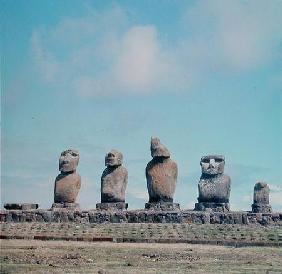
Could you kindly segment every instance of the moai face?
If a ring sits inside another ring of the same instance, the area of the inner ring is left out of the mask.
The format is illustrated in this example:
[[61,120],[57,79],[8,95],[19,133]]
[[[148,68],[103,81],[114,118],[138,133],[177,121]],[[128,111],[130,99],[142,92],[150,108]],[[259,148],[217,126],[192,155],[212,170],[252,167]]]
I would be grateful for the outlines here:
[[202,170],[202,174],[211,175],[223,174],[224,170],[225,160],[224,156],[218,155],[208,155],[210,156],[205,156],[201,158],[201,162],[200,163]]
[[164,157],[168,158],[170,157],[170,153],[166,147],[160,142],[159,138],[155,137],[154,139],[152,136],[151,141],[151,146],[150,148],[151,152],[151,156],[154,157]]
[[123,160],[123,156],[122,153],[116,150],[111,150],[107,155],[106,153],[105,160],[105,165],[109,167],[119,166],[122,165]]
[[62,152],[60,157],[59,160],[59,171],[63,172],[61,173],[75,171],[77,167],[79,160],[79,152],[75,150],[70,149]]

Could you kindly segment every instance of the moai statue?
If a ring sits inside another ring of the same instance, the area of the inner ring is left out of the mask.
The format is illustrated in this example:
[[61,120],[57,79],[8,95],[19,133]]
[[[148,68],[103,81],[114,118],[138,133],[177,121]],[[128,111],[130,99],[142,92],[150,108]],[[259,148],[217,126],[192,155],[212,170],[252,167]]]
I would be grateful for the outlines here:
[[224,170],[225,160],[224,156],[218,155],[210,155],[202,157],[200,163],[202,170],[202,174],[199,181],[198,186],[199,194],[198,201],[195,205],[195,210],[202,211],[206,210],[211,211],[225,212],[230,210],[229,203],[230,192],[231,186],[231,181],[230,177],[224,174]]
[[78,194],[81,186],[81,179],[80,174],[76,173],[76,169],[79,161],[79,152],[75,150],[70,149],[62,152],[59,161],[59,170],[61,173],[56,177],[54,191],[54,202],[52,206],[53,209],[60,208],[75,209],[79,209],[79,204],[75,203]]
[[127,209],[128,205],[125,201],[125,192],[128,180],[128,173],[126,168],[122,166],[123,161],[123,157],[122,153],[116,150],[112,150],[106,154],[105,159],[105,163],[106,169],[103,171],[101,179],[101,203],[96,204],[96,209],[106,210],[111,209],[116,210],[123,209]]
[[252,208],[252,212],[257,213],[270,213],[272,212],[272,208],[270,204],[269,203],[269,187],[266,183],[262,182],[259,182],[255,184],[254,188],[254,192]]
[[179,209],[179,204],[173,203],[173,196],[175,192],[178,172],[177,165],[174,161],[170,159],[170,153],[166,147],[162,144],[158,138],[151,138],[151,156],[154,158],[147,164],[146,171],[147,186],[149,197],[149,202],[145,204],[145,209],[168,210],[175,210]]

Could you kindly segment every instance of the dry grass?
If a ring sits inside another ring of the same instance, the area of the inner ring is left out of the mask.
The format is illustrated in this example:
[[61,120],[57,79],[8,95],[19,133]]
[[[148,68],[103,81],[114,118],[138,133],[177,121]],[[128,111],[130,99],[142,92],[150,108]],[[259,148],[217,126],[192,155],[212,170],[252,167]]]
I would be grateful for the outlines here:
[[82,242],[19,240],[1,240],[1,273],[228,273],[282,273],[282,249],[269,247],[249,247],[239,248],[219,246],[176,244],[109,243],[104,242],[98,243]]

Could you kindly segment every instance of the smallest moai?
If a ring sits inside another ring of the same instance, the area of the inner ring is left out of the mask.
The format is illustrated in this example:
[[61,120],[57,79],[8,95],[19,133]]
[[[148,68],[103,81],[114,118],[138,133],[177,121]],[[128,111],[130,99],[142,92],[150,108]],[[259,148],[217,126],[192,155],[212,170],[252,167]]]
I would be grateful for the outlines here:
[[54,191],[54,202],[52,205],[52,209],[60,209],[64,208],[68,209],[75,210],[79,209],[79,204],[75,202],[81,187],[81,179],[80,174],[76,173],[76,169],[79,161],[79,152],[75,150],[69,149],[62,152],[59,159],[59,170],[61,173],[56,177]]
[[127,209],[128,205],[125,201],[125,192],[128,180],[128,173],[126,168],[122,166],[123,161],[123,157],[122,153],[114,149],[105,155],[105,164],[106,168],[103,172],[101,179],[101,203],[96,203],[96,209],[103,210],[120,210]]
[[252,208],[252,212],[257,213],[270,213],[272,212],[272,208],[270,204],[269,203],[269,187],[266,183],[262,182],[259,182],[255,184],[254,189],[254,194]]

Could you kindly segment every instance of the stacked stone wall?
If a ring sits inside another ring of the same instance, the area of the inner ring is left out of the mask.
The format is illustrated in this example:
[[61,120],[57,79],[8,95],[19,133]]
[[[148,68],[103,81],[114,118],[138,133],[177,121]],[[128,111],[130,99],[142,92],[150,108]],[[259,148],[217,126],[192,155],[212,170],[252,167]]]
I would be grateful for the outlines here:
[[86,211],[70,210],[48,210],[39,209],[35,210],[4,210],[0,211],[0,222],[11,222],[17,223],[24,222],[48,222],[63,223],[67,222],[82,223],[175,223],[208,224],[240,224],[247,225],[251,224],[266,225],[275,225],[282,226],[282,212],[272,213],[231,212],[207,212],[186,210],[176,211],[156,211],[150,210],[110,211],[90,210]]

